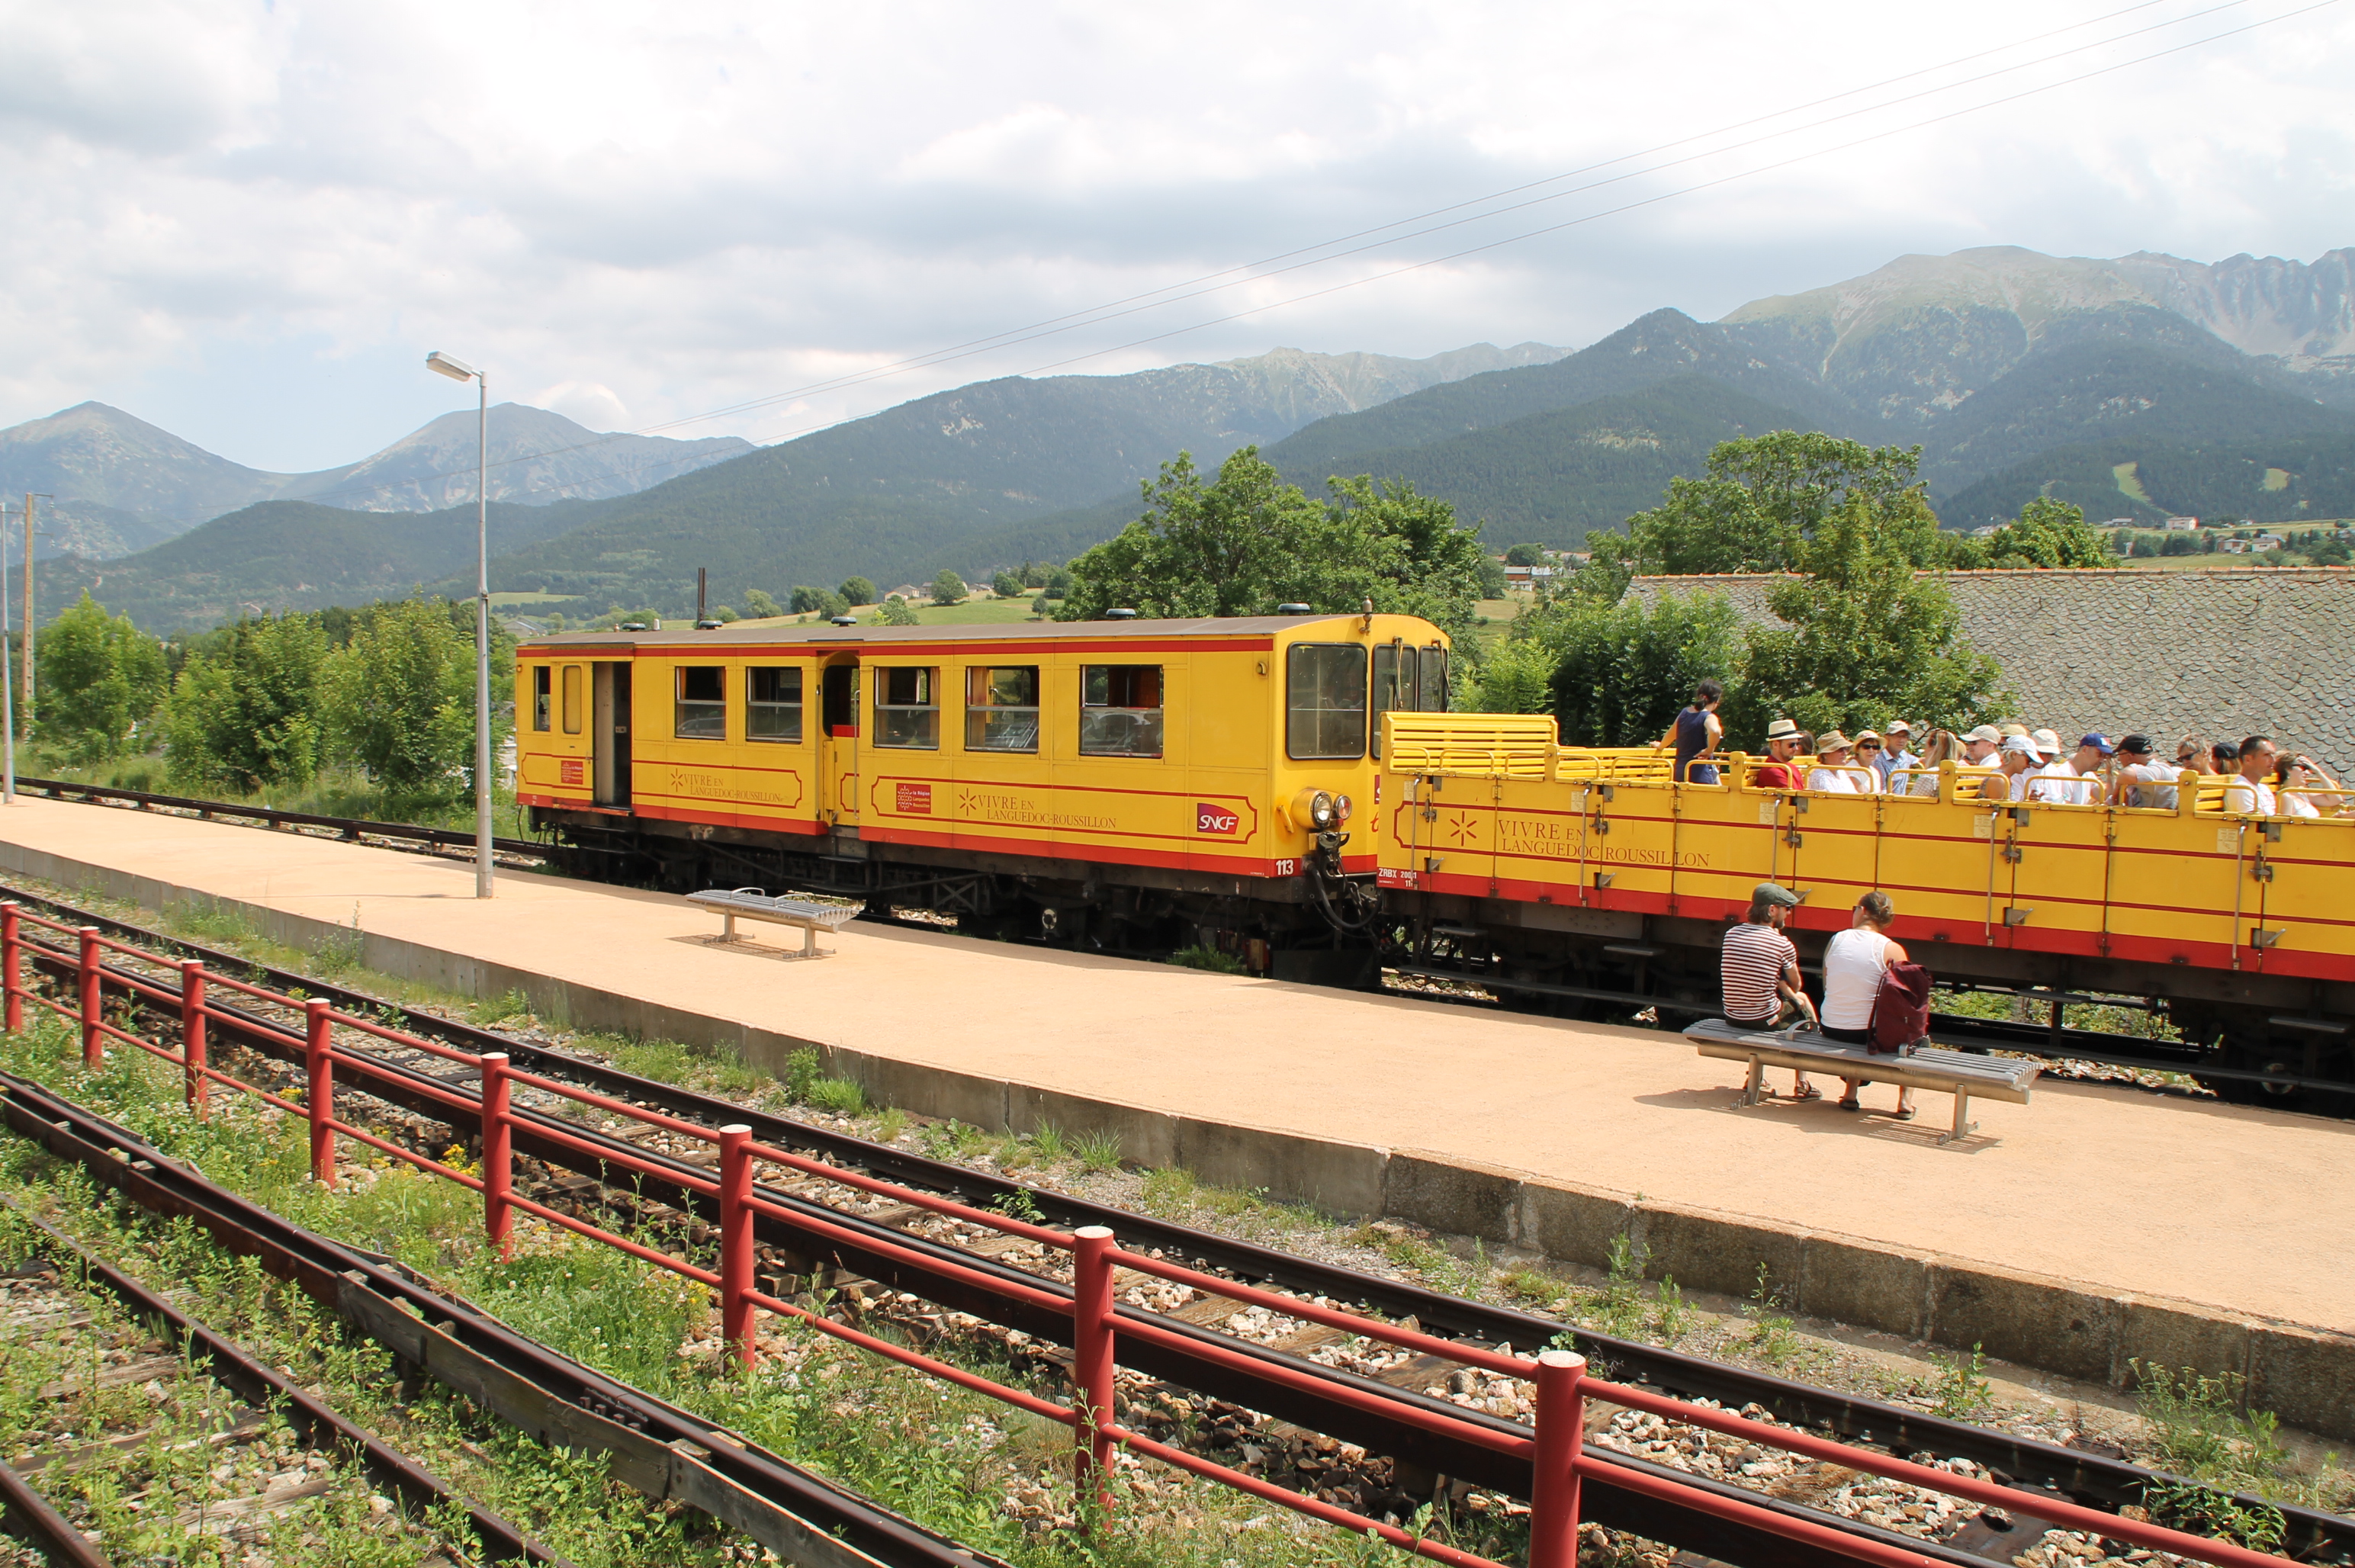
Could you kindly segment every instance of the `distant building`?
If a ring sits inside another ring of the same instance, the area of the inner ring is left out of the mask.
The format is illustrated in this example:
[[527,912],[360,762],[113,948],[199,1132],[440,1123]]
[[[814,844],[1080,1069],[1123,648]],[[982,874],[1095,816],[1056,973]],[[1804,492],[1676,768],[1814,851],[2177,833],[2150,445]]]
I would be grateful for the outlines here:
[[2222,553],[2242,554],[2250,552],[2251,541],[2246,539],[2227,538],[2218,541],[2218,549]]
[[1560,573],[1561,569],[1552,566],[1529,567],[1508,565],[1504,569],[1508,588],[1531,588],[1537,583],[1549,581]]
[[1992,524],[1982,526],[1969,530],[1969,537],[1976,539],[1984,539],[1990,538],[1998,532],[2002,525]]
[[2256,552],[2277,551],[2285,548],[2286,541],[2282,536],[2268,533],[2258,535],[2253,542],[2253,548]]
[[897,597],[909,602],[929,599],[931,595],[931,587],[911,584],[903,584],[885,592],[884,598]]
[[2125,517],[2111,518],[2103,526],[2111,528],[2130,528],[2136,526],[2135,518]]
[[2198,529],[2200,525],[2199,517],[2195,516],[2174,516],[2167,518],[2164,525],[2166,529],[2171,531],[2190,531]]

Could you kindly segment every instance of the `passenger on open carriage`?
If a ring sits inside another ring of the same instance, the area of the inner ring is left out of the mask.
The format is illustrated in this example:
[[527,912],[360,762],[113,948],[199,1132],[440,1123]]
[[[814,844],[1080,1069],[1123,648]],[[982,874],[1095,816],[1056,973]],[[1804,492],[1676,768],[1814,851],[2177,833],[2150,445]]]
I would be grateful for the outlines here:
[[1885,785],[1892,773],[1899,770],[1920,767],[1922,760],[1912,749],[1915,742],[1912,726],[1908,720],[1898,719],[1888,724],[1884,731],[1885,744],[1878,765]]
[[1951,731],[1934,728],[1925,738],[1923,753],[1905,766],[1918,770],[1909,777],[1892,780],[1892,784],[1902,784],[1902,792],[1911,795],[1935,798],[1939,789],[1938,765],[1948,760],[1963,761],[1966,743]]
[[[2111,805],[2169,810],[2178,810],[2179,795],[2178,781],[2183,765],[2171,766],[2152,761],[2152,743],[2148,736],[2135,732],[2122,738],[2115,750],[2120,766],[2108,797]],[[2187,743],[2196,746],[2196,738],[2185,737]]]
[[2038,764],[2039,754],[2033,741],[2023,736],[2006,736],[1997,752],[1997,763],[2000,773],[1987,779],[1982,798],[1996,801],[2018,802],[2024,799],[2028,779]]
[[1859,793],[1882,793],[1886,788],[1886,774],[1881,765],[1884,754],[1883,740],[1877,731],[1864,731],[1859,732],[1855,744],[1856,761],[1859,770],[1853,775]]
[[1803,739],[1796,724],[1786,718],[1776,718],[1769,723],[1765,742],[1769,761],[1755,769],[1751,781],[1753,787],[1764,790],[1796,791],[1804,786],[1800,771],[1795,764]]
[[1845,735],[1835,730],[1822,736],[1818,744],[1817,764],[1807,772],[1806,786],[1810,792],[1865,794],[1854,764],[1853,746]]
[[2105,736],[2097,733],[2084,736],[2073,755],[2049,763],[2030,775],[2023,797],[2029,801],[2058,804],[2094,805],[2101,794],[2095,775],[2114,750]]
[[2228,811],[2272,816],[2280,810],[2271,781],[2278,751],[2271,738],[2255,734],[2242,741],[2236,749],[2236,775],[2224,788],[2222,809]]
[[1671,776],[1676,782],[1711,784],[1719,783],[1719,768],[1705,760],[1715,757],[1722,739],[1722,724],[1716,712],[1722,699],[1722,685],[1714,679],[1704,678],[1698,683],[1691,703],[1678,713],[1660,742],[1661,748],[1673,750],[1675,756]]

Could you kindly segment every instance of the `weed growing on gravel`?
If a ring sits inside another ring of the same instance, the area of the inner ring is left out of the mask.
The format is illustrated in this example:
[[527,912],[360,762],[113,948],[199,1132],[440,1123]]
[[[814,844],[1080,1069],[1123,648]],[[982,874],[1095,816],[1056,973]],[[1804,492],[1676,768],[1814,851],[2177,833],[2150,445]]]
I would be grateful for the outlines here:
[[483,998],[470,1009],[474,1022],[482,1027],[489,1027],[506,1019],[529,1016],[531,1009],[528,998],[520,988],[511,988],[497,997]]
[[837,1078],[820,1078],[810,1083],[805,1102],[811,1108],[834,1115],[855,1117],[866,1114],[868,1106],[863,1089],[855,1081]]
[[1241,960],[1209,946],[1198,944],[1179,949],[1168,955],[1167,962],[1172,965],[1223,974],[1240,975],[1247,972],[1247,967]]
[[1795,1320],[1783,1310],[1782,1297],[1774,1286],[1769,1265],[1762,1261],[1757,1266],[1754,1286],[1750,1298],[1754,1328],[1742,1348],[1770,1365],[1781,1366],[1802,1355],[1806,1348],[1794,1332]]
[[1060,1130],[1051,1122],[1041,1121],[1027,1137],[1033,1157],[1042,1167],[1059,1164],[1068,1157],[1068,1149],[1064,1136]]
[[1501,1285],[1507,1296],[1518,1305],[1540,1309],[1552,1307],[1566,1294],[1568,1287],[1561,1282],[1531,1266],[1524,1265],[1510,1270],[1502,1276]]
[[1664,1275],[1657,1291],[1652,1324],[1653,1332],[1671,1348],[1683,1339],[1694,1328],[1696,1321],[1695,1314],[1686,1303],[1681,1290],[1672,1275]]
[[972,1154],[987,1143],[987,1136],[979,1127],[952,1118],[924,1125],[919,1136],[924,1152],[932,1157],[944,1159],[961,1158]]
[[2188,1367],[2178,1372],[2159,1364],[2135,1360],[2129,1363],[2137,1381],[2137,1408],[2152,1428],[2158,1451],[2169,1467],[2197,1480],[2217,1482],[2237,1488],[2265,1484],[2279,1475],[2286,1453],[2277,1437],[2278,1419],[2264,1410],[2244,1412],[2246,1394],[2245,1380],[2231,1372],[2205,1378]]
[[806,1102],[812,1086],[817,1082],[821,1072],[820,1058],[815,1049],[803,1047],[788,1054],[783,1082],[788,1097],[796,1104]]
[[1934,1350],[1930,1355],[1936,1371],[1925,1391],[1933,1397],[1934,1413],[1950,1419],[1967,1420],[1983,1412],[1992,1410],[1995,1403],[1989,1381],[1984,1375],[1985,1360],[1982,1344],[1975,1342],[1967,1358],[1952,1357]]
[[896,1143],[905,1131],[908,1119],[906,1112],[898,1107],[890,1107],[882,1111],[868,1135],[873,1141],[887,1145]]
[[1107,1129],[1078,1136],[1071,1141],[1071,1153],[1083,1172],[1093,1174],[1108,1173],[1119,1169],[1123,1162],[1122,1139],[1117,1132]]

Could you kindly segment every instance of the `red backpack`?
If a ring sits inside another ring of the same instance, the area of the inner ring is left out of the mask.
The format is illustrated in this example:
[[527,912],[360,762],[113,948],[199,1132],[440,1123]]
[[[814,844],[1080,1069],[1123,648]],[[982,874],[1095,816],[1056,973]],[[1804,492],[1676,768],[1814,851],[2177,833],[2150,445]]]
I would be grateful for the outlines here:
[[1890,965],[1884,972],[1867,1028],[1869,1036],[1868,1051],[1876,1054],[1898,1054],[1927,1038],[1932,975],[1919,964],[1907,962]]

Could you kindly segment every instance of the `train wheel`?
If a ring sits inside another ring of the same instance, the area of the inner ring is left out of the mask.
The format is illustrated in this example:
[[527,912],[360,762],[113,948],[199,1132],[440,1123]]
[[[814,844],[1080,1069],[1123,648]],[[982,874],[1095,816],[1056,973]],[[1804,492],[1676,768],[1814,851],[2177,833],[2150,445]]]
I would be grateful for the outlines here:
[[[2261,1034],[2228,1030],[2219,1055],[2219,1064],[2244,1071],[2286,1077],[2305,1075],[2303,1053]],[[2283,1110],[2301,1109],[2309,1095],[2300,1085],[2194,1072],[2194,1078],[2230,1104]]]

